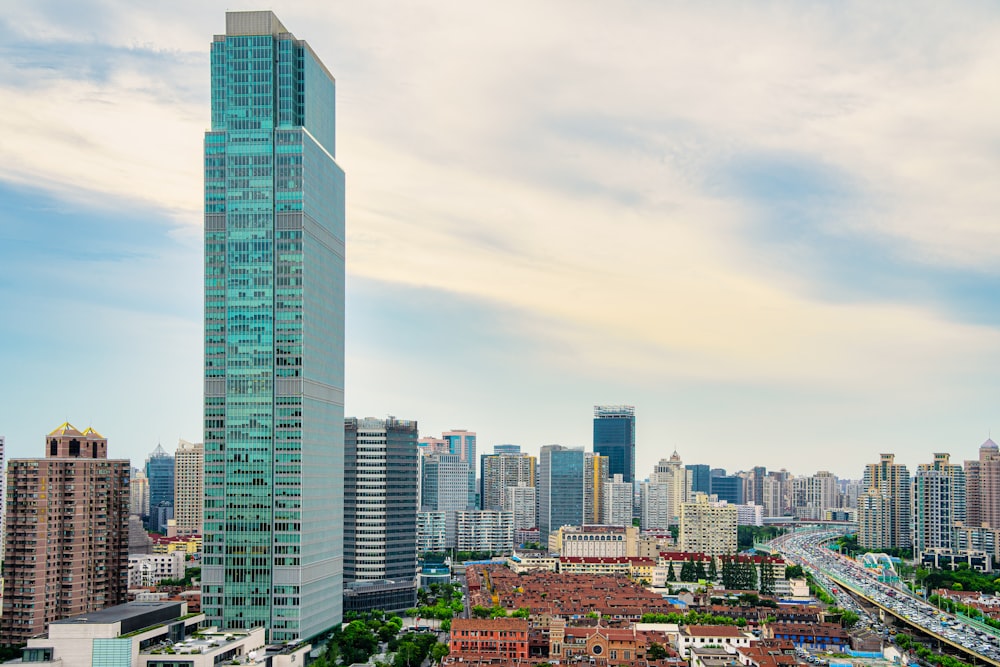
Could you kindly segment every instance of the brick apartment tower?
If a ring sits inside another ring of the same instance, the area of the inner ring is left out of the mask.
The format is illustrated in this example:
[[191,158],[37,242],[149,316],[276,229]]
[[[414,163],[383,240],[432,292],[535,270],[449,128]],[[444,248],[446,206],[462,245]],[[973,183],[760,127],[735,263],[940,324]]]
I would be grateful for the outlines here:
[[975,529],[987,523],[991,528],[1000,528],[1000,449],[992,439],[988,439],[979,447],[979,460],[965,461],[965,472],[967,492],[967,514],[966,525]]
[[91,427],[82,432],[66,422],[46,436],[45,458],[10,460],[7,475],[7,536],[4,564],[3,614],[0,618],[0,644],[18,645],[46,631],[50,622],[125,602],[127,589],[129,482],[129,461],[107,459],[107,440]]

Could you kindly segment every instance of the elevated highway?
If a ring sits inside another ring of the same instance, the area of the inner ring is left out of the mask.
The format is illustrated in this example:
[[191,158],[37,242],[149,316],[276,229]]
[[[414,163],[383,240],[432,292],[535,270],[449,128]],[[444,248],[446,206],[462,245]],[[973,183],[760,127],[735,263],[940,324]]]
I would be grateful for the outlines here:
[[[855,597],[878,609],[884,621],[885,616],[889,615],[920,633],[925,634],[972,659],[974,663],[978,662],[993,665],[1000,667],[1000,660],[996,660],[960,643],[922,625],[904,613],[883,604],[868,595],[855,584],[833,573],[826,572],[827,576]],[[947,616],[953,620],[959,621],[953,616],[937,610],[939,614]],[[983,625],[982,628],[987,628],[995,635],[996,631],[988,626]],[[965,623],[970,619],[961,618],[960,622]]]
[[[846,593],[878,610],[882,620],[888,615],[917,632],[933,639],[941,649],[946,647],[975,663],[1000,666],[1000,631],[965,617],[956,617],[933,607],[923,600],[913,596],[904,588],[889,585],[880,581],[856,562],[827,549],[823,545],[836,537],[836,530],[824,525],[814,532],[800,531],[780,536],[769,543],[770,550],[781,552],[787,559],[799,563],[815,573],[815,580],[829,590],[829,586],[836,586]],[[954,629],[959,623],[964,627],[960,630]]]

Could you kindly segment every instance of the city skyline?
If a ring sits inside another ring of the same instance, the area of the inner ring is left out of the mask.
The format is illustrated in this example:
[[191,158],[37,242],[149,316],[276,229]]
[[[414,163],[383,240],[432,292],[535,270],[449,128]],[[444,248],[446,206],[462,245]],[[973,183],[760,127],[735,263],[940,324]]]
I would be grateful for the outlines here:
[[[346,412],[359,415],[409,414],[429,436],[458,427],[478,432],[480,452],[508,441],[535,455],[547,443],[589,447],[592,405],[621,402],[636,406],[636,477],[676,449],[686,461],[747,470],[757,464],[808,475],[823,469],[854,479],[884,451],[912,469],[938,451],[971,460],[995,424],[1000,391],[995,212],[997,94],[990,84],[1000,22],[996,10],[969,5],[720,8],[576,5],[476,7],[444,3],[380,9],[303,4],[275,9],[338,72],[340,154],[350,174]],[[8,408],[0,426],[10,458],[27,456],[52,423],[96,424],[136,466],[158,443],[201,442],[201,137],[209,113],[208,44],[226,6],[211,2],[187,9],[96,3],[15,5],[0,23],[5,38],[0,76],[9,138],[0,149],[0,259],[18,279],[1,282],[0,360],[10,371],[0,398]],[[88,383],[41,387],[41,378],[68,371]],[[375,379],[391,371],[397,380],[388,390]]]

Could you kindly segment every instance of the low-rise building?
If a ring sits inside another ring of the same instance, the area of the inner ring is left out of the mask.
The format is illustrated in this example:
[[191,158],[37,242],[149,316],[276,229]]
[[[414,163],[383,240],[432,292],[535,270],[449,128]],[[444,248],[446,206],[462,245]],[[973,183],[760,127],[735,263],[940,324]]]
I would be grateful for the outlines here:
[[536,570],[544,570],[555,572],[558,570],[560,558],[557,556],[550,556],[547,552],[533,551],[515,551],[507,560],[508,567],[515,572],[519,574],[527,571]]
[[629,664],[645,664],[646,653],[650,644],[655,642],[669,650],[668,639],[664,633],[638,630],[634,625],[626,628],[590,627],[567,627],[563,624],[554,624],[549,628],[550,636],[549,659],[564,662],[588,661],[592,664],[612,665]]
[[690,667],[729,667],[735,663],[735,650],[727,650],[726,648],[713,646],[707,646],[701,647],[693,646],[689,648],[689,654],[688,658]]
[[635,581],[652,582],[656,561],[652,559],[635,557],[572,557],[560,556],[558,566],[559,572],[572,574],[609,575],[625,575]]
[[199,535],[189,535],[168,537],[156,535],[152,535],[153,545],[152,550],[154,554],[159,554],[179,552],[186,554],[193,554],[200,553],[202,548],[202,537]]
[[480,659],[486,657],[509,661],[528,659],[528,620],[517,618],[475,619],[452,619],[449,648],[449,657],[454,659],[465,657]]
[[201,614],[188,615],[186,603],[181,602],[129,602],[50,623],[47,634],[43,637],[30,638],[22,652],[22,661],[38,667],[91,667],[96,664],[105,667],[138,667],[141,649],[153,646],[172,645],[193,635],[206,617]]
[[185,554],[179,551],[172,552],[174,553],[141,555],[130,555],[128,565],[128,585],[131,589],[155,586],[165,579],[183,579],[185,572]]
[[188,612],[187,603],[172,601],[168,602],[131,602],[50,623],[47,636],[29,639],[27,645],[22,651],[22,663],[31,663],[31,667],[215,667],[222,664],[252,661],[264,667],[302,667],[311,648],[309,644],[278,648],[266,646],[264,628],[220,631],[200,625],[206,620],[204,614]]
[[746,632],[735,626],[723,625],[689,625],[681,628],[677,641],[677,650],[682,658],[689,658],[689,652],[691,648],[703,648],[707,646],[731,647],[733,651],[741,647],[748,647],[758,639],[751,633]]
[[593,557],[600,558],[623,557],[638,557],[638,542],[639,528],[632,526],[583,525],[585,526],[563,526],[558,530],[551,533],[549,539],[549,551],[568,557]]
[[831,623],[773,623],[767,625],[761,635],[770,638],[791,641],[797,648],[841,651],[851,646],[847,632],[839,624]]

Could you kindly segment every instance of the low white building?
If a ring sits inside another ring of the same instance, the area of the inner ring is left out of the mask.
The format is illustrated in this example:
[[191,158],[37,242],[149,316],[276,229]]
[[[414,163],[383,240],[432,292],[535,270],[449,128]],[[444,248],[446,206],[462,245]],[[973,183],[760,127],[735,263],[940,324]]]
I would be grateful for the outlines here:
[[184,577],[185,571],[185,553],[175,551],[174,553],[157,554],[130,555],[128,566],[128,585],[129,589],[154,586],[164,579],[180,579]]
[[682,658],[688,659],[690,649],[711,646],[722,647],[731,653],[735,654],[738,647],[747,647],[758,640],[753,634],[742,630],[735,626],[717,625],[689,625],[681,628],[677,638],[676,648]]
[[265,629],[218,631],[214,628],[199,627],[206,618],[204,614],[188,614],[186,602],[131,602],[50,623],[47,637],[31,638],[22,652],[22,664],[31,663],[31,667],[213,667],[221,664],[264,665],[270,662],[270,667],[302,667],[312,646],[308,644],[277,648],[265,646]]

